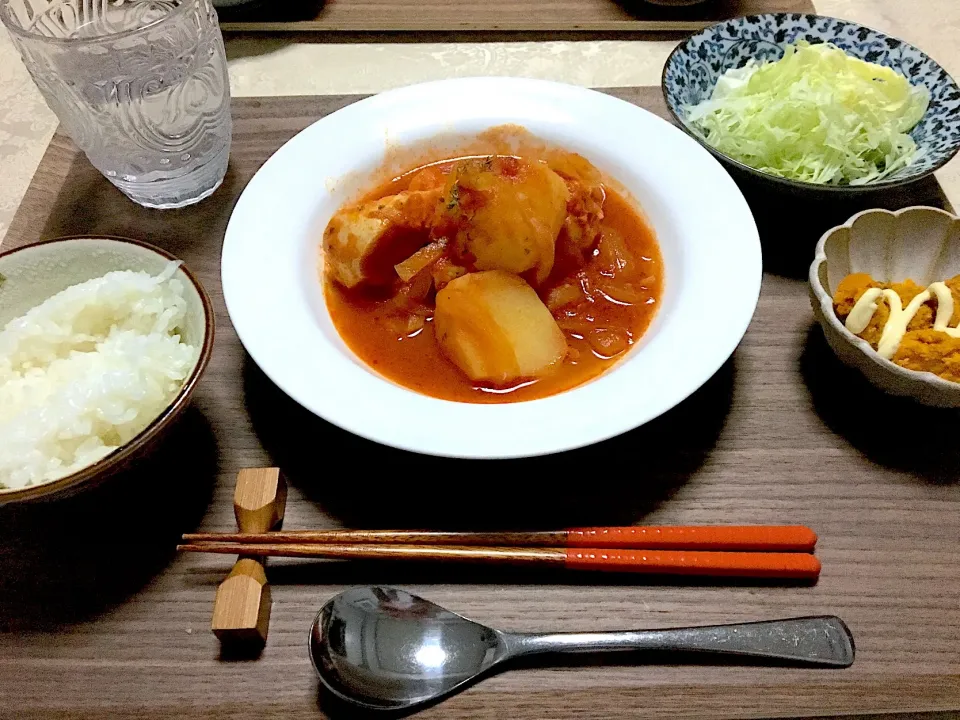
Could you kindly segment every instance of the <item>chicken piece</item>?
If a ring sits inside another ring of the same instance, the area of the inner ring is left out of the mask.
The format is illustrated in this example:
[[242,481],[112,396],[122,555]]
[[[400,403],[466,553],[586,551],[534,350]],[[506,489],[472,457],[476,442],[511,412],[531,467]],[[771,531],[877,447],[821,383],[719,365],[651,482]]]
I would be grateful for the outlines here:
[[426,191],[403,192],[339,211],[329,222],[324,233],[323,245],[326,265],[331,276],[348,289],[364,283],[375,285],[387,285],[398,278],[394,266],[406,259],[429,241],[429,231],[442,195],[440,188]]
[[443,353],[472,380],[502,387],[520,380],[542,377],[560,365],[567,352],[565,337],[550,312],[527,282],[516,275],[499,270],[467,274],[452,281],[437,294],[434,321],[438,342]]
[[564,221],[562,239],[584,254],[594,247],[599,236],[601,222],[604,216],[603,209],[605,194],[600,173],[588,160],[579,154],[562,151],[552,151],[547,158],[547,164],[566,181],[569,194],[567,205],[567,215]]
[[446,185],[435,234],[450,238],[454,261],[480,270],[501,270],[525,275],[538,285],[548,277],[553,267],[556,241],[565,220],[569,192],[563,179],[543,163],[505,156],[491,156],[486,158],[465,160],[456,165]]

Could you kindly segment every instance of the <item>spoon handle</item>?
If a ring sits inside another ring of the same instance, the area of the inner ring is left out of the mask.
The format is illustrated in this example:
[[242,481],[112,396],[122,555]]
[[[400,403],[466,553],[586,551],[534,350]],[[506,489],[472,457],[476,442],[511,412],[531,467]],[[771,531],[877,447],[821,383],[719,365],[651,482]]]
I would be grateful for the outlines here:
[[848,667],[853,663],[855,651],[852,635],[843,621],[833,616],[814,616],[771,621],[713,626],[620,632],[536,634],[502,634],[511,654],[516,656],[555,652],[645,651],[667,652],[690,652],[718,655],[763,658],[807,665],[831,667]]

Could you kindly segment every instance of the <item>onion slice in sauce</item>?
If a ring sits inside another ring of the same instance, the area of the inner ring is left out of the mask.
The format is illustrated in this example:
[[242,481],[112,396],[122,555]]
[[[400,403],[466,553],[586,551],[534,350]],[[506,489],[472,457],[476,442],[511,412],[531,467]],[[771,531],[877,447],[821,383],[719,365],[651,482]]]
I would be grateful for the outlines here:
[[405,260],[394,266],[398,275],[404,282],[408,282],[421,271],[442,257],[446,246],[446,239],[442,238],[419,249]]

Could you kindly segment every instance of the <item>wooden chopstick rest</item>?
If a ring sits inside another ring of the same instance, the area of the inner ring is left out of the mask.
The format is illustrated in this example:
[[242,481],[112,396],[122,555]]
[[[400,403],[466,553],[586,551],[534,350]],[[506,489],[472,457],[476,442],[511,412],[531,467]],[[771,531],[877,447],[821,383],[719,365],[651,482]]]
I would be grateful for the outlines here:
[[[218,588],[215,600],[211,628],[222,644],[264,645],[267,639],[272,600],[265,572],[266,558],[240,555],[231,572]],[[239,531],[246,533],[260,533],[279,528],[284,518],[287,493],[286,481],[278,468],[250,468],[239,471],[234,498],[234,509]]]

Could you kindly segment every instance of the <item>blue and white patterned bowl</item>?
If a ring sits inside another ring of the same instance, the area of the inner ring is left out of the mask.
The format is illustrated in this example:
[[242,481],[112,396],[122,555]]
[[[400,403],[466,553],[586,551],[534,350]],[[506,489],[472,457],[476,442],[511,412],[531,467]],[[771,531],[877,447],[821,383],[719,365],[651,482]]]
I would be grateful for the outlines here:
[[[674,50],[664,68],[662,86],[667,106],[681,127],[729,167],[763,180],[806,191],[855,193],[874,191],[915,181],[943,166],[960,150],[960,88],[943,68],[920,50],[900,40],[852,22],[815,15],[780,13],[735,18],[710,27],[692,36]],[[742,67],[751,58],[761,61],[781,59],[785,46],[801,40],[813,43],[830,42],[855,57],[890,67],[905,76],[911,83],[927,86],[931,96],[929,110],[910,134],[925,154],[908,166],[876,182],[863,185],[828,186],[787,179],[753,169],[712,148],[686,121],[686,108],[709,98],[720,75],[730,69]]]

